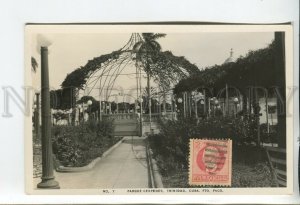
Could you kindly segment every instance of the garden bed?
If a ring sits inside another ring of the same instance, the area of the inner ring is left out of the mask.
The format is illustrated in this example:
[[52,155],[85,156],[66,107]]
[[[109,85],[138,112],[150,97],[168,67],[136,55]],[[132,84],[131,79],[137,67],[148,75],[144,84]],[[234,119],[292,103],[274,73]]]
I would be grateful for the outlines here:
[[148,137],[150,146],[153,151],[153,156],[157,162],[164,186],[164,187],[175,188],[192,187],[188,185],[189,149],[189,141],[191,138],[222,139],[230,138],[233,142],[232,155],[232,187],[271,187],[275,186],[275,182],[272,176],[271,169],[269,166],[265,150],[256,144],[256,138],[255,129],[251,129],[253,123],[251,118],[249,121],[239,121],[235,120],[228,124],[228,119],[209,119],[198,123],[191,119],[184,119],[184,120],[161,122],[160,133],[155,135],[151,135]]
[[102,156],[103,153],[120,140],[123,138],[119,137],[113,137],[113,125],[111,120],[105,120],[100,123],[91,121],[77,126],[54,126],[52,129],[53,153],[58,161],[59,164],[68,167],[82,167],[87,165],[93,160],[98,157]]
[[[112,133],[113,130],[112,121],[106,120],[100,124],[96,122],[89,122],[76,126],[65,125],[52,127],[52,132],[53,154],[55,155],[56,163],[54,164],[61,165],[68,167],[82,167],[87,165],[95,159],[102,156],[102,154],[123,138],[121,137],[114,137]],[[42,153],[40,139],[33,132],[33,172],[34,178],[40,177],[42,172]]]

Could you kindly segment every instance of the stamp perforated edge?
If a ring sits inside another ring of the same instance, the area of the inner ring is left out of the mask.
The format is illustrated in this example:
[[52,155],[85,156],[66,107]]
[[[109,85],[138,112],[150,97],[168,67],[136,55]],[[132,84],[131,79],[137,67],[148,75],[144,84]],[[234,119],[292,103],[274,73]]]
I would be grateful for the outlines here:
[[[188,174],[189,172],[188,181],[189,185],[193,186],[204,187],[208,186],[219,187],[225,187],[223,188],[229,187],[227,188],[231,187],[232,183],[232,140],[228,138],[219,138],[215,139],[203,138],[191,138],[189,141],[189,161],[188,170],[189,168]],[[228,183],[224,184],[220,184],[213,182],[209,182],[204,184],[200,184],[192,182],[192,171],[191,167],[193,162],[192,158],[193,150],[193,142],[196,141],[200,141],[202,140],[221,141],[228,141],[228,145],[229,145],[228,149],[229,149],[228,155],[229,177]]]

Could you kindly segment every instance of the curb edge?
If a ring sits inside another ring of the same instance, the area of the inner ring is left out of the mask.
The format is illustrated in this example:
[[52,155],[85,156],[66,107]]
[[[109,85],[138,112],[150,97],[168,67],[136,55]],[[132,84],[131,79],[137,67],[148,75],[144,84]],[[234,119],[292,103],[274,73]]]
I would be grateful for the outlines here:
[[117,142],[117,143],[112,146],[101,155],[101,157],[98,157],[90,162],[88,165],[81,167],[68,167],[62,166],[62,165],[55,168],[56,171],[59,172],[79,172],[88,171],[94,168],[94,167],[101,159],[105,157],[121,144],[124,140],[124,136],[122,139]]

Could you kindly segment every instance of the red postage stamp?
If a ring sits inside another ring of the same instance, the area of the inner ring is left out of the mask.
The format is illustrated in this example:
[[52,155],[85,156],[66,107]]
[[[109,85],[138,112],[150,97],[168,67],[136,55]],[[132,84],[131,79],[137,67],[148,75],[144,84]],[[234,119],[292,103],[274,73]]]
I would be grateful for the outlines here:
[[189,163],[190,161],[189,170],[189,185],[210,185],[227,186],[231,186],[232,160],[232,140],[219,140],[197,139],[190,139],[190,150]]

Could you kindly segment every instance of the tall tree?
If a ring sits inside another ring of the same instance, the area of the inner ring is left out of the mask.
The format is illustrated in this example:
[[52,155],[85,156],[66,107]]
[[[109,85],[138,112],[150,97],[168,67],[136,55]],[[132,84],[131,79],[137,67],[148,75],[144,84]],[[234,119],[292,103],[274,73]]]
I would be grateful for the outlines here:
[[[151,96],[150,79],[153,74],[152,71],[153,66],[156,62],[158,58],[159,52],[161,51],[161,47],[157,40],[158,39],[166,36],[166,34],[156,33],[142,33],[142,35],[143,39],[135,44],[133,48],[133,50],[136,54],[136,60],[142,63],[145,73],[146,71],[147,77],[147,93],[149,100],[149,105],[151,102],[150,103]],[[149,109],[150,111],[150,106]]]

